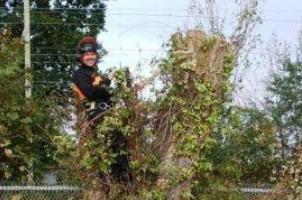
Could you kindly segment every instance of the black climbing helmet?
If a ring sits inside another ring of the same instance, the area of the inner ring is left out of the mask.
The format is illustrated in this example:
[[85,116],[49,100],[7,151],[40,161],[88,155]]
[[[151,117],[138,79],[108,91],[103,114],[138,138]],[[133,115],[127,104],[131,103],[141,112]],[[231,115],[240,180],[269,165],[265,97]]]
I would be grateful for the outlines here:
[[77,53],[76,51],[77,56],[77,60],[79,61],[81,60],[81,56],[85,53],[90,52],[96,52],[94,53],[98,54],[97,50],[99,49],[99,46],[97,42],[95,37],[91,36],[84,36],[80,41],[77,47]]

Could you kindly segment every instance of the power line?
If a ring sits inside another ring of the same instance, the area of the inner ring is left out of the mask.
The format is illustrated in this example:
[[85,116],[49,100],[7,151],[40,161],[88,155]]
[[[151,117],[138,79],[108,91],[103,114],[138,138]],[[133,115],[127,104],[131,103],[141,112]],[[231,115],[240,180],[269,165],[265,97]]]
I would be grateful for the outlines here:
[[[79,63],[77,62],[68,62],[62,61],[54,62],[56,61],[51,62],[48,61],[44,62],[30,62],[35,64],[42,63],[49,64],[62,63],[66,63],[64,64],[69,63]],[[11,62],[4,62],[0,61],[0,63],[5,64],[11,64]],[[23,62],[19,62],[23,64],[25,63]]]
[[[69,7],[65,8],[58,8],[54,7],[54,8],[47,7],[44,7],[40,8],[31,8],[31,11],[36,11],[34,10],[41,11],[63,11],[67,10],[74,11],[101,11],[108,10],[106,7],[98,8],[74,8]],[[121,10],[119,11],[129,10],[134,11],[132,10],[138,11],[136,10],[142,11],[140,10],[153,12],[158,11],[187,11],[190,9],[188,8],[170,8],[172,7],[166,8],[136,8],[122,7],[118,7],[114,9],[117,10]],[[296,12],[301,13],[302,11],[302,10],[298,9],[287,10],[275,9],[266,9],[265,12],[276,13],[291,13]],[[20,7],[0,7],[0,9],[7,10],[13,9],[22,10],[22,8]]]
[[[44,54],[46,53],[42,54],[37,54],[35,53],[30,55],[33,57],[56,57],[54,56],[61,57],[74,57],[77,55],[75,54]],[[148,54],[148,55],[151,53],[147,52],[135,52],[131,51],[133,52],[123,53],[110,53],[110,51],[107,55],[106,53],[106,56],[121,56],[138,55],[142,55],[140,54],[144,55]],[[161,52],[155,52],[158,54],[162,54],[167,53],[163,51],[159,51]],[[9,55],[24,55],[24,53],[17,54],[13,53]]]
[[[160,51],[162,51],[162,49],[158,48],[160,49],[148,48],[136,48],[138,49],[134,48],[105,48],[105,50],[116,51],[157,51],[155,52]],[[39,46],[34,48],[39,49],[44,49],[55,50],[58,48],[51,47],[50,47]],[[63,49],[70,50],[74,50],[74,48],[65,48]],[[78,44],[70,43],[66,43],[74,46],[75,46]],[[62,48],[58,47],[59,48],[61,49]]]
[[[77,26],[100,26],[103,24],[93,23],[50,23],[45,22],[41,23],[31,23],[32,26],[37,25],[49,25],[64,26],[70,25]],[[24,23],[22,22],[0,22],[0,24],[4,24],[5,26],[5,24],[14,25],[20,25]]]
[[[106,10],[106,7],[100,8],[91,8],[87,7],[83,8],[51,8],[45,7],[43,8],[30,8],[30,11],[53,11],[51,12],[58,11],[63,11],[67,10],[74,11],[102,11]],[[20,7],[0,7],[0,9],[7,10],[14,10],[12,9],[20,10],[24,10]]]
[[[191,17],[208,19],[212,17],[209,16],[193,15],[192,14],[182,15],[170,14],[172,13],[166,14],[151,14],[140,12],[136,13],[132,12],[133,13],[111,12],[113,13],[108,13],[107,16],[111,15],[116,16],[134,16],[153,17],[167,17],[186,18]],[[301,23],[301,21],[300,20],[290,19],[281,19],[267,18],[263,18],[262,21],[274,22],[291,23]],[[101,25],[99,24],[92,24],[94,23],[88,24],[70,23],[65,23],[71,25],[93,25],[91,26],[97,25]],[[34,24],[57,25],[65,25],[65,24],[57,23],[36,23]],[[17,23],[11,22],[7,22],[7,24],[15,24]],[[44,11],[42,12],[46,13],[49,11]],[[49,10],[50,13],[54,12],[50,10]],[[32,11],[34,15],[35,12],[36,11]],[[5,23],[3,22],[2,22],[0,23]]]
[[[39,62],[32,62],[30,63],[37,64],[77,64],[78,66],[79,62],[75,61],[74,62],[68,61],[57,61],[59,62],[51,61],[44,61],[46,62],[41,61]],[[0,63],[5,64],[11,64],[11,62],[4,62],[0,61]],[[128,64],[130,63],[134,65],[135,65],[134,63],[130,62],[121,61],[123,62],[121,63],[128,63]],[[108,64],[108,62],[102,62],[99,64]],[[24,62],[20,62],[20,64],[24,64]]]
[[[111,15],[116,16],[136,16],[153,17],[176,17],[180,18],[197,17],[206,19],[210,19],[212,17],[208,16],[194,15],[190,14],[184,15],[179,15],[168,13],[170,14],[157,14],[139,13],[129,13],[115,12],[111,12],[113,13],[108,13],[107,16]],[[288,19],[279,19],[267,18],[263,18],[262,21],[269,21],[286,22],[293,22],[298,23],[302,22],[300,20]]]

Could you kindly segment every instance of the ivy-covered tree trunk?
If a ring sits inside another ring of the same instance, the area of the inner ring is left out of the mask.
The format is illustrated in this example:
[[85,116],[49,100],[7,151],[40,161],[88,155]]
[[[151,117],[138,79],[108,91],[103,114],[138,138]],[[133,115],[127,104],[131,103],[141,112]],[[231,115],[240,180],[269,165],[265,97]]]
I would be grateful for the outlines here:
[[190,199],[192,196],[192,183],[202,165],[200,161],[202,157],[202,150],[208,138],[213,131],[213,128],[218,119],[220,110],[221,109],[228,91],[230,74],[232,70],[234,62],[234,56],[231,45],[221,37],[215,36],[208,36],[203,32],[199,30],[190,30],[184,35],[177,33],[173,35],[172,40],[171,48],[168,59],[162,64],[161,69],[166,79],[165,82],[171,86],[166,93],[157,119],[167,116],[162,120],[158,120],[156,133],[157,139],[154,146],[154,150],[160,155],[164,166],[157,184],[163,190],[169,190],[168,199]]

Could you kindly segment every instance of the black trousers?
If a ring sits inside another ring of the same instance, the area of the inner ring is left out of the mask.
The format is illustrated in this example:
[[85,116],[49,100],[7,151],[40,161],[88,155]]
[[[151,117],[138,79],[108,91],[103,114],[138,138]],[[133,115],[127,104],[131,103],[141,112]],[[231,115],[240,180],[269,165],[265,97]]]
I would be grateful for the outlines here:
[[112,175],[115,180],[118,181],[128,182],[131,181],[130,171],[129,166],[129,161],[130,157],[129,153],[128,144],[127,138],[121,132],[117,131],[113,131],[111,135],[110,133],[110,138],[112,142],[110,147],[113,153],[117,155],[114,163],[112,163],[111,168]]

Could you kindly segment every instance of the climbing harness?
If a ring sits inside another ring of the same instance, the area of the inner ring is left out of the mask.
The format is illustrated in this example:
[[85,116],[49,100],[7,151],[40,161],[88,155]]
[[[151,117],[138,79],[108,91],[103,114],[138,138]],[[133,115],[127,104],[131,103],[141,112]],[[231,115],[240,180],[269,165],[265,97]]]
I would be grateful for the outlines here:
[[78,137],[79,145],[82,145],[84,142],[85,137],[88,133],[88,130],[93,128],[97,123],[108,111],[111,107],[111,105],[110,105],[106,102],[101,101],[99,102],[91,101],[93,102],[85,102],[83,103],[86,109],[85,111],[86,113],[84,119],[85,122],[81,125],[80,129],[80,133]]

